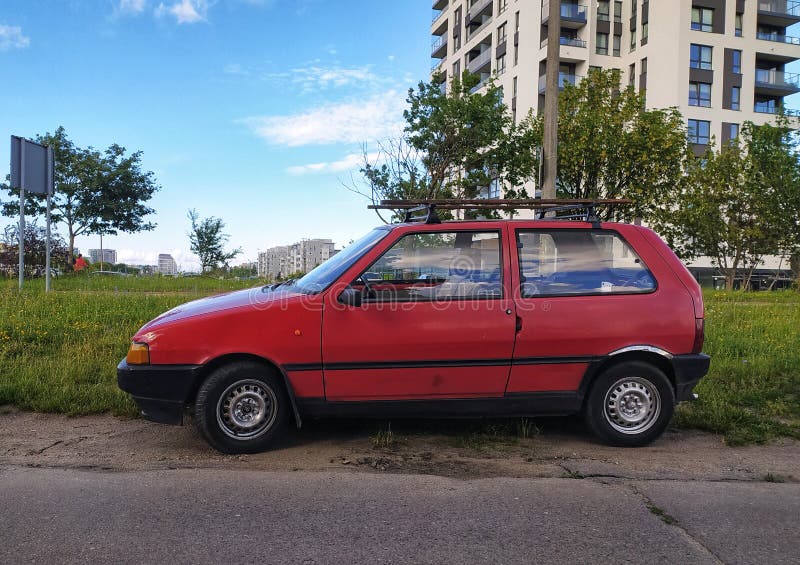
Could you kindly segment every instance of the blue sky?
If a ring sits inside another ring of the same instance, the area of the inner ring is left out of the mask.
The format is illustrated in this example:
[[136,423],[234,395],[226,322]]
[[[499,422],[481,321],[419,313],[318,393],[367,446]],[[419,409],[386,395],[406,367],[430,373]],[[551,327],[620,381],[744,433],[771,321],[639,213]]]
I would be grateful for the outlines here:
[[[196,208],[202,216],[216,215],[226,222],[232,245],[243,247],[242,260],[255,260],[258,250],[308,237],[331,237],[341,246],[379,222],[364,200],[341,186],[357,168],[362,143],[384,138],[401,127],[405,91],[429,74],[430,0],[379,0],[375,2],[339,0],[2,0],[0,7],[0,67],[5,84],[0,93],[0,176],[8,173],[10,134],[33,137],[62,125],[76,145],[103,148],[116,141],[130,150],[143,150],[144,167],[155,172],[162,189],[152,201],[158,226],[153,232],[104,238],[104,247],[118,249],[120,261],[154,264],[157,253],[172,253],[185,270],[197,266],[189,251],[187,209]],[[99,237],[91,236],[76,240],[82,250],[99,246]]]

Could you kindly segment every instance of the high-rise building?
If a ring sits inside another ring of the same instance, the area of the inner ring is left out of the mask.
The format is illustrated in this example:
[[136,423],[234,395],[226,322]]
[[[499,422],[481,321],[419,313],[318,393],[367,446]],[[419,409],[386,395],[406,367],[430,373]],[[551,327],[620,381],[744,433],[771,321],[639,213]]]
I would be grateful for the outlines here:
[[167,275],[173,275],[177,274],[177,265],[173,257],[169,254],[158,254],[158,263],[157,270],[160,274]]
[[[800,0],[586,0],[561,2],[559,83],[578,83],[592,68],[619,69],[624,83],[645,92],[647,108],[677,107],[685,118],[689,139],[700,154],[714,135],[718,146],[737,136],[742,122],[767,123],[778,111],[786,96],[800,92],[799,75],[787,71],[787,65],[800,57],[800,39],[786,29],[800,22]],[[517,121],[531,109],[535,112],[544,107],[545,65],[547,58],[548,0],[433,0],[432,43],[433,72],[440,71],[444,85],[465,69],[480,76],[482,83],[494,75]]]
[[[89,249],[89,261],[93,263],[117,264],[117,252],[113,249]],[[77,252],[75,254],[77,257]]]
[[262,277],[274,278],[280,276],[284,277],[290,274],[298,272],[309,272],[336,253],[333,241],[329,239],[304,239],[291,245],[274,247],[258,254],[258,274]]

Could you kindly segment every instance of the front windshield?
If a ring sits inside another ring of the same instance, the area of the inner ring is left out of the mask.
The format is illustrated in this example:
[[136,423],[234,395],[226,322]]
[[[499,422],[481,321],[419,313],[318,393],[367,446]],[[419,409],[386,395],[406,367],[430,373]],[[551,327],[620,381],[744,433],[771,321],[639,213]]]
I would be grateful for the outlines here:
[[322,291],[331,284],[357,260],[389,233],[388,229],[376,228],[360,238],[295,282],[293,286],[302,292],[314,294]]

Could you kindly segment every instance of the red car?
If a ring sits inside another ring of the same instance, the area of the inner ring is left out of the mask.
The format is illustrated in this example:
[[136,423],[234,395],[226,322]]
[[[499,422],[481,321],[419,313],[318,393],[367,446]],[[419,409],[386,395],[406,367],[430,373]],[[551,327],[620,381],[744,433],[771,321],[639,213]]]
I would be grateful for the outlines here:
[[669,247],[651,230],[635,225],[554,219],[439,222],[431,215],[425,223],[408,222],[376,228],[299,280],[220,295],[187,303],[162,314],[139,330],[118,370],[118,386],[131,394],[146,419],[179,425],[187,407],[193,407],[195,424],[213,447],[228,454],[265,450],[286,422],[328,416],[426,417],[564,415],[582,412],[590,429],[606,443],[637,447],[658,438],[668,425],[676,403],[693,397],[692,389],[709,368],[709,357],[701,353],[704,336],[704,310],[700,287]]

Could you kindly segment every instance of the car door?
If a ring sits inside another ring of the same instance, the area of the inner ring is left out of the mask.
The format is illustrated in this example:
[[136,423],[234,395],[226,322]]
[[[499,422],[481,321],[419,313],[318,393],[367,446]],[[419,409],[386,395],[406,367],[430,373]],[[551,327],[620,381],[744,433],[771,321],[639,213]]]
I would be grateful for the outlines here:
[[630,244],[615,230],[563,226],[564,222],[541,222],[528,228],[516,227],[515,234],[517,252],[514,257],[515,301],[520,322],[514,354],[514,361],[507,389],[508,393],[568,392],[577,390],[590,362],[619,348],[639,343],[658,345],[661,337],[668,341],[672,331],[668,326],[673,317],[669,312],[670,302],[658,299],[656,278]]
[[362,304],[356,307],[327,301],[323,317],[322,339],[325,392],[327,401],[430,399],[485,397],[502,396],[508,378],[515,334],[515,319],[508,286],[509,266],[503,255],[503,229],[499,224],[484,224],[474,227],[421,226],[416,229],[400,228],[391,245],[373,262],[347,274],[351,288],[362,294]]

